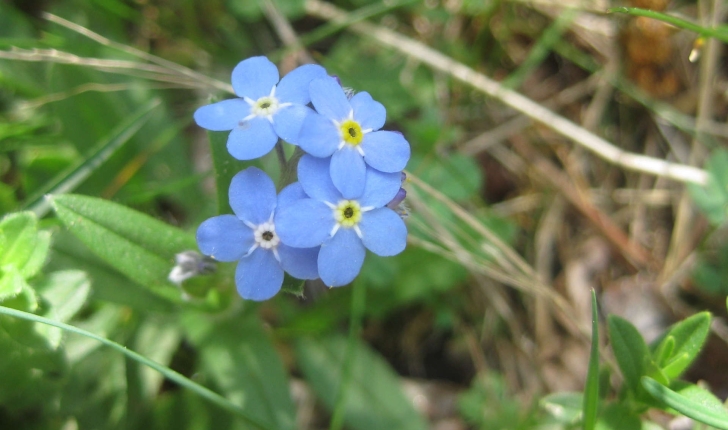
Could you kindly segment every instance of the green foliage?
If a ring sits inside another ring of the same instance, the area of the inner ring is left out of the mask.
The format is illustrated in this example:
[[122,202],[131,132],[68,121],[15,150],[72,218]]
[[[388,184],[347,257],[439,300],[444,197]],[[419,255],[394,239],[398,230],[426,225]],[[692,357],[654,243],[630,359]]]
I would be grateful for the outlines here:
[[396,375],[383,359],[361,342],[356,342],[352,360],[351,377],[347,386],[341,386],[342,372],[347,342],[345,338],[337,336],[330,336],[322,339],[308,338],[301,339],[296,345],[297,357],[303,373],[317,395],[329,409],[333,409],[338,390],[346,390],[344,416],[347,427],[360,430],[393,428],[405,430],[427,429],[425,421],[413,408],[411,403],[404,397]]
[[168,284],[167,277],[173,266],[174,255],[188,249],[194,249],[196,245],[194,239],[187,233],[124,206],[101,199],[77,195],[52,196],[51,202],[57,215],[70,231],[100,258],[130,279],[158,294],[173,301],[180,301],[180,295],[177,289]]
[[653,396],[660,401],[667,407],[671,408],[680,413],[695,420],[723,430],[728,430],[728,412],[722,402],[716,398],[713,394],[695,385],[679,382],[679,381],[668,387],[649,377],[643,377],[642,384],[645,389]]
[[250,417],[275,429],[295,429],[295,411],[289,392],[289,386],[283,365],[269,337],[264,331],[259,321],[254,316],[214,323],[203,315],[189,314],[184,321],[188,335],[201,352],[200,363],[202,374],[209,378],[226,396],[232,402],[240,406]]
[[533,428],[535,423],[533,414],[528,409],[524,410],[524,405],[518,400],[508,395],[506,382],[498,375],[488,375],[475,378],[471,388],[460,396],[458,400],[458,406],[463,417],[471,424],[482,430],[516,430]]
[[650,363],[650,355],[648,347],[641,335],[634,326],[625,319],[612,315],[608,318],[609,337],[614,354],[627,386],[633,394],[638,394],[641,386],[641,377],[646,374]]
[[540,399],[539,405],[548,415],[551,420],[560,425],[566,428],[573,428],[583,420],[584,404],[584,393],[563,392],[546,395]]
[[[90,283],[86,273],[76,270],[51,273],[45,276],[39,275],[48,255],[51,236],[49,231],[38,229],[37,217],[31,212],[17,212],[4,217],[0,222],[0,305],[12,309],[40,314],[57,321],[67,321],[77,314],[85,304],[90,290]],[[13,352],[0,354],[0,379],[4,380],[0,387],[0,404],[19,412],[36,404],[44,399],[55,398],[67,372],[67,363],[64,350],[61,346],[62,332],[57,328],[0,315],[0,351]]]
[[728,216],[728,151],[722,150],[717,150],[712,153],[705,166],[708,173],[708,183],[703,187],[693,184],[689,185],[689,189],[692,197],[697,205],[705,214],[713,225],[719,225],[723,223]]
[[649,407],[656,407],[672,413],[678,412],[695,420],[724,430],[728,424],[728,412],[719,400],[709,392],[697,386],[676,379],[689,367],[701,351],[710,330],[711,316],[708,312],[702,312],[676,323],[648,348],[640,334],[627,320],[614,316],[609,316],[609,333],[614,353],[625,380],[626,389],[631,393],[630,401],[613,407],[623,409],[607,420],[609,426],[600,428],[639,428],[638,416],[630,417],[636,412],[640,412]]
[[671,327],[655,344],[652,348],[655,363],[664,373],[669,380],[677,379],[692,363],[700,352],[706,340],[710,330],[711,316],[709,312],[701,312],[685,319]]
[[627,406],[617,403],[612,403],[605,407],[600,416],[594,428],[598,430],[642,430],[642,424],[639,417],[635,412],[630,410]]

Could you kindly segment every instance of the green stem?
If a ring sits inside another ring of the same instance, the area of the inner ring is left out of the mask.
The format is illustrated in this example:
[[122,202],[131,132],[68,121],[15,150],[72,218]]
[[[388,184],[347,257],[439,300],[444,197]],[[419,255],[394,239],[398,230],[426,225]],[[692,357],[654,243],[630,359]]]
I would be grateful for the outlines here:
[[284,150],[282,141],[279,140],[276,144],[275,147],[276,154],[278,159],[281,171],[282,172],[287,171],[288,167],[288,162],[286,159],[285,150]]
[[366,291],[366,287],[364,283],[360,281],[354,283],[352,289],[352,296],[350,322],[350,327],[346,355],[343,364],[341,375],[341,382],[337,394],[329,430],[340,430],[343,425],[345,410],[346,396],[352,375],[353,364],[356,357],[355,351],[358,336],[361,330],[362,320],[365,307]]
[[0,313],[22,319],[52,326],[96,340],[134,360],[159,372],[166,378],[191,391],[221,408],[234,414],[248,424],[263,430],[273,430],[268,425],[261,423],[256,419],[249,416],[246,411],[218,394],[203,386],[196,383],[175,371],[151,360],[117,343],[89,332],[70,325],[48,319],[37,315],[5,307],[0,305]]
[[651,18],[668,23],[680,28],[695,32],[704,37],[712,37],[722,41],[728,44],[728,31],[725,26],[714,28],[704,27],[698,24],[679,18],[669,15],[645,9],[629,7],[618,7],[614,8],[609,8],[606,12],[613,13],[624,13],[635,16],[639,16]]

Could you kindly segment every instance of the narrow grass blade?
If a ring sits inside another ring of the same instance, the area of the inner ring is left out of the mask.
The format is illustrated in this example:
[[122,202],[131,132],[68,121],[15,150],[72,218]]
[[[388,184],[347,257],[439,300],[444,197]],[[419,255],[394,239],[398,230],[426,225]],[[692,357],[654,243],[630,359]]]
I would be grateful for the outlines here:
[[617,7],[608,9],[607,12],[614,13],[623,13],[635,16],[639,16],[651,18],[662,21],[680,28],[695,32],[704,37],[712,37],[728,44],[728,27],[722,26],[715,28],[704,27],[695,23],[677,17],[650,10],[631,7]]
[[577,15],[576,9],[565,9],[542,34],[530,51],[527,58],[519,65],[517,69],[506,78],[502,83],[503,86],[510,89],[516,89],[520,87],[529,75],[532,72],[544,61],[551,51],[554,45],[560,40],[562,40],[562,36]]
[[201,385],[196,383],[175,371],[157,363],[117,343],[76,327],[18,310],[0,306],[0,313],[22,319],[52,326],[96,340],[109,347],[123,354],[132,360],[158,371],[168,379],[188,389],[219,407],[234,414],[246,423],[263,430],[273,430],[248,416],[244,410],[218,394]]
[[599,345],[598,322],[598,314],[595,290],[592,290],[592,337],[591,348],[586,385],[584,393],[583,406],[583,430],[593,430],[596,424],[599,399]]
[[50,203],[43,197],[47,194],[62,194],[73,190],[87,178],[107,160],[122,146],[131,139],[134,135],[147,121],[149,112],[162,102],[158,99],[154,99],[129,116],[126,120],[113,130],[109,138],[100,142],[86,158],[77,164],[62,172],[26,200],[20,210],[30,209],[40,217],[44,216],[50,208]]

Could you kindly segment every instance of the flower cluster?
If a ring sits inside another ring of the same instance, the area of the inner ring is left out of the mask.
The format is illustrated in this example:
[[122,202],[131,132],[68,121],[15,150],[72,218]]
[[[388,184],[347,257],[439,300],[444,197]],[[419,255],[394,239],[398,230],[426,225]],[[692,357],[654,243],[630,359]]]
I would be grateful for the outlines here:
[[280,79],[276,66],[264,57],[253,57],[238,63],[232,74],[232,86],[239,98],[226,100],[199,108],[194,115],[197,125],[215,131],[231,130],[226,146],[233,157],[248,160],[266,155],[281,139],[302,149],[305,153],[297,165],[298,181],[285,187],[277,196],[274,182],[261,169],[250,167],[237,174],[230,185],[229,198],[234,215],[221,215],[207,220],[198,228],[197,241],[202,253],[220,261],[237,261],[236,282],[238,291],[244,299],[267,300],[280,290],[285,272],[299,279],[321,279],[328,286],[343,286],[353,281],[361,269],[367,249],[380,256],[393,256],[403,251],[406,245],[407,229],[398,208],[405,195],[402,172],[410,156],[410,146],[401,133],[381,130],[386,118],[386,109],[364,91],[349,97],[336,78],[330,76],[319,65],[303,65]]

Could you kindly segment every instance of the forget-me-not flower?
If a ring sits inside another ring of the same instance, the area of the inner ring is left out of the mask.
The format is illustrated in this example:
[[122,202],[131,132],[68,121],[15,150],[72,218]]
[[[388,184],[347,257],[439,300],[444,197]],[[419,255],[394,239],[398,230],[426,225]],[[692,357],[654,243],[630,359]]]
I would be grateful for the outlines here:
[[343,89],[334,78],[328,76],[311,81],[310,88],[311,101],[317,112],[309,114],[303,122],[297,144],[306,152],[316,157],[331,157],[330,176],[335,186],[346,199],[357,198],[363,194],[367,165],[381,172],[390,173],[403,171],[411,155],[409,144],[401,133],[389,131],[378,131],[384,124],[386,117],[386,111],[383,105],[373,100],[367,92],[359,92],[348,100]]
[[396,212],[385,206],[399,193],[401,182],[401,172],[385,173],[369,168],[361,197],[348,199],[334,186],[329,173],[329,159],[305,155],[299,160],[298,171],[299,182],[309,198],[281,204],[274,218],[281,241],[293,247],[307,248],[321,245],[317,263],[319,276],[327,286],[339,286],[348,284],[357,276],[363,263],[367,249],[381,256],[393,256],[403,251],[406,245],[407,230],[403,220]]
[[305,106],[310,102],[309,85],[312,80],[327,76],[325,69],[318,65],[309,64],[298,67],[279,80],[278,68],[264,56],[247,58],[238,64],[232,72],[232,86],[238,98],[225,100],[199,108],[194,114],[194,119],[199,126],[212,131],[222,131],[231,130],[227,143],[228,150],[233,157],[242,160],[248,160],[260,157],[270,152],[280,138],[295,145],[303,121],[311,109]]
[[201,224],[197,232],[197,242],[202,253],[210,256],[216,260],[226,262],[238,261],[235,278],[238,293],[245,299],[260,301],[273,297],[281,288],[284,277],[284,271],[297,278],[304,279],[318,279],[317,260],[319,249],[317,245],[294,248],[281,243],[274,222],[274,214],[278,206],[289,206],[299,200],[307,197],[300,184],[296,183],[286,187],[277,197],[274,182],[259,168],[251,167],[240,172],[233,178],[229,191],[229,201],[235,215],[223,215],[210,218]]

